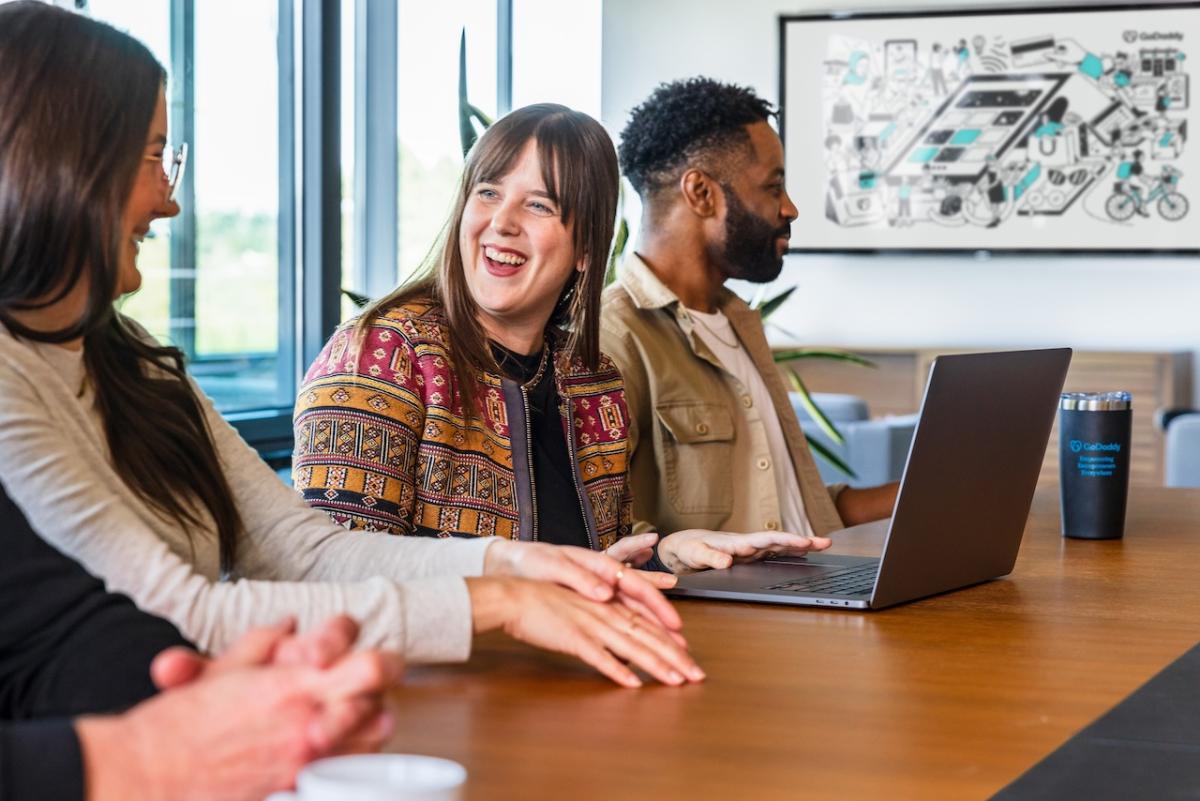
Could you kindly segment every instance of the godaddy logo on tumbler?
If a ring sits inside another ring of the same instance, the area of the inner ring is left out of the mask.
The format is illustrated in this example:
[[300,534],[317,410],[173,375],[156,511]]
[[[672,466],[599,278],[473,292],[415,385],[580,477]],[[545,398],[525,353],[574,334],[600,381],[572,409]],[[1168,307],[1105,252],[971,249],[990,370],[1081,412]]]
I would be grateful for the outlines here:
[[1072,439],[1069,444],[1071,451],[1077,453],[1084,451],[1094,452],[1099,451],[1120,452],[1123,446],[1119,443],[1084,442],[1076,439]]

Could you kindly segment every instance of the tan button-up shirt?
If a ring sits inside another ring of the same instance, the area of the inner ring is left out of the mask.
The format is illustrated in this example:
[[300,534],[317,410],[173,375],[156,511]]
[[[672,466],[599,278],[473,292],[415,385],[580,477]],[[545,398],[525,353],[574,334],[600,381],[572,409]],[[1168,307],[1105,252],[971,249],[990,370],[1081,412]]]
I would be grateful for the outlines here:
[[[632,423],[630,433],[630,476],[634,498],[634,531],[658,530],[664,534],[691,528],[742,531],[779,528],[781,518],[779,498],[761,423],[744,412],[748,396],[694,331],[691,314],[635,254],[626,260],[620,280],[604,292],[601,321],[601,347],[622,373]],[[717,306],[731,324],[767,386],[791,456],[808,519],[815,534],[822,535],[843,527],[833,502],[834,491],[824,486],[793,410],[764,334],[760,314],[731,292],[723,290]]]

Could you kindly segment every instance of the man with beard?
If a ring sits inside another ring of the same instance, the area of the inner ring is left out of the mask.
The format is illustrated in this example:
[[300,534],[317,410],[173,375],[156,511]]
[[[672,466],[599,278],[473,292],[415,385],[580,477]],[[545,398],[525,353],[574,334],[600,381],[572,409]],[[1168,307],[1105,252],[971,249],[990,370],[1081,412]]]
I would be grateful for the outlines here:
[[731,277],[765,284],[779,275],[797,211],[785,190],[782,142],[769,124],[774,109],[750,90],[700,77],[662,85],[632,113],[618,149],[622,168],[644,204],[638,242],[619,279],[603,296],[601,346],[622,372],[632,424],[630,443],[635,532],[657,530],[664,535],[689,528],[739,532],[784,531],[809,537],[891,515],[897,485],[858,490],[823,485],[768,346],[759,313],[723,286]]

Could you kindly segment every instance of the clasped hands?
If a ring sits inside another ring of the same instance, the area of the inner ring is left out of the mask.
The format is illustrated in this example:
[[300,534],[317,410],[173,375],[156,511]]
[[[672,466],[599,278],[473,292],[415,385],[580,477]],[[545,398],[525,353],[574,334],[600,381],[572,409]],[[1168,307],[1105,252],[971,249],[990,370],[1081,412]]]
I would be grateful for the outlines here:
[[[402,664],[399,656],[378,650],[352,650],[359,632],[356,623],[341,615],[302,635],[296,635],[294,620],[248,632],[217,659],[210,659],[183,648],[170,648],[155,657],[150,674],[162,693],[118,716],[81,718],[75,723],[83,758],[88,801],[201,801],[218,797],[230,801],[258,801],[272,792],[292,787],[298,771],[310,761],[321,756],[378,751],[395,727],[384,705],[385,695],[401,678]],[[196,771],[198,754],[203,757],[206,770]]]

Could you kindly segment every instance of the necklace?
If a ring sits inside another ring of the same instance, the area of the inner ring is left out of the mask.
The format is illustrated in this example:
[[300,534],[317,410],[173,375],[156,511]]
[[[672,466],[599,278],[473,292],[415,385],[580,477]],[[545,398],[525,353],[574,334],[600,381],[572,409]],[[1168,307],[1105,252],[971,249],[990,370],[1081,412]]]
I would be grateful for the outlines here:
[[528,388],[536,387],[539,383],[543,376],[548,363],[549,349],[548,344],[544,343],[538,367],[534,375],[522,385]]
[[[493,355],[497,358],[497,362],[503,372],[509,372],[509,375],[515,379],[520,373],[522,365],[517,355],[492,342]],[[522,382],[522,387],[531,388],[536,386],[542,378],[548,363],[549,351],[548,343],[544,341],[536,371],[529,379]],[[516,375],[505,369],[505,365],[513,365],[516,369]]]
[[731,343],[722,338],[708,323],[697,314],[693,312],[692,317],[710,334],[719,342],[727,348],[735,350],[741,347],[740,342],[735,333],[733,342]]

